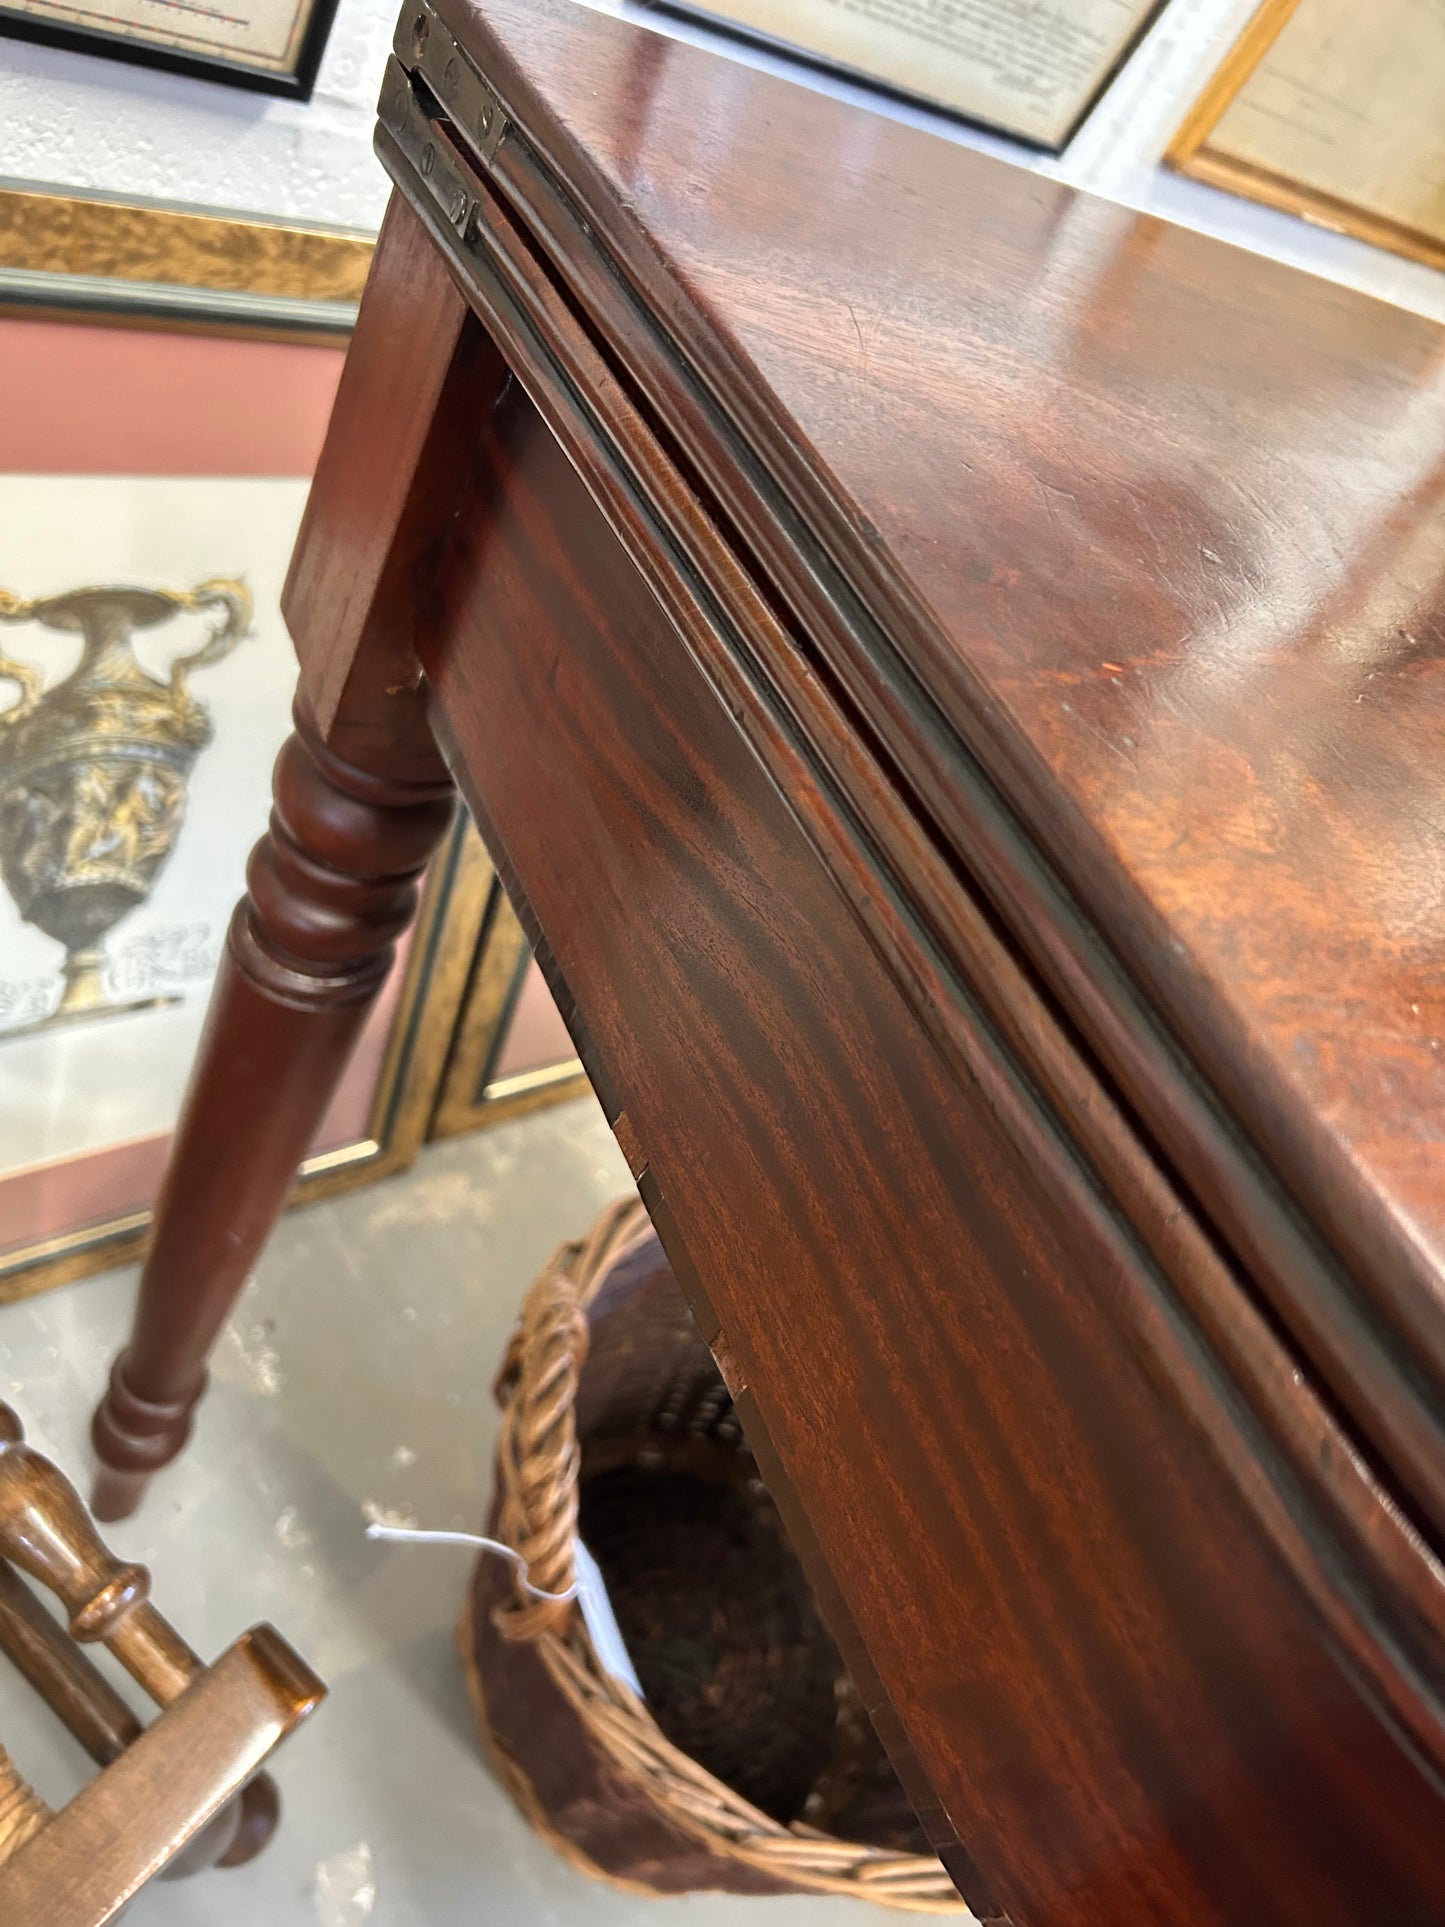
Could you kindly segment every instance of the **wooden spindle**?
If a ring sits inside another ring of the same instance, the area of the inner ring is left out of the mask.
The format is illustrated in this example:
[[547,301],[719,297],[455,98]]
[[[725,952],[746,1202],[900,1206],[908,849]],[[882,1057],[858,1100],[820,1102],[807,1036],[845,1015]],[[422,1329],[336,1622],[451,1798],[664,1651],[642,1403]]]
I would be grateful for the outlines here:
[[0,1559],[0,1649],[74,1736],[99,1767],[110,1764],[139,1735],[142,1726],[128,1704],[64,1630],[5,1559]]
[[[0,1401],[0,1644],[100,1765],[108,1764],[133,1743],[142,1729],[118,1695],[61,1633],[5,1561],[49,1588],[66,1608],[74,1641],[104,1643],[157,1704],[168,1707],[207,1669],[149,1600],[150,1575],[143,1565],[117,1560],[101,1541],[77,1492],[55,1465],[27,1444],[15,1411]],[[167,1871],[180,1874],[205,1865],[239,1866],[262,1850],[279,1819],[280,1798],[270,1775],[257,1774]],[[13,1815],[12,1848],[22,1844],[34,1796],[7,1762],[9,1777],[0,1788],[0,1830]]]
[[101,1641],[161,1707],[173,1702],[201,1669],[201,1661],[149,1602],[150,1575],[144,1566],[116,1559],[102,1543],[76,1490],[53,1463],[25,1443],[22,1425],[11,1408],[0,1402],[0,1555],[55,1593],[68,1612],[72,1637],[82,1642]]
[[19,1773],[4,1748],[0,1746],[0,1865],[44,1827],[51,1817],[50,1810]]

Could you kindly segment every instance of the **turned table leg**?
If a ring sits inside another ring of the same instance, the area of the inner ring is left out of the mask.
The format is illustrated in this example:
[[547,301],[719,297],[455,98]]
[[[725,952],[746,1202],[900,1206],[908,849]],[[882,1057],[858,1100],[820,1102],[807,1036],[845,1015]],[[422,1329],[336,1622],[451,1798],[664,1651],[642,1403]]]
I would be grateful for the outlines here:
[[277,762],[272,826],[251,857],[247,892],[234,919],[160,1196],[132,1334],[93,1423],[101,1469],[93,1509],[103,1521],[123,1517],[137,1506],[149,1477],[181,1451],[205,1383],[205,1357],[278,1215],[415,907],[419,874],[451,818],[453,788],[432,736],[415,642],[436,620],[434,587],[461,484],[483,441],[480,431],[507,379],[505,364],[466,306],[437,252],[404,203],[394,200],[385,220],[282,601],[302,670],[295,731]]
[[359,767],[329,750],[298,708],[297,728],[277,759],[271,824],[249,861],[248,892],[235,913],[157,1211],[155,1239],[142,1276],[133,1332],[95,1417],[92,1437],[102,1466],[94,1502],[97,1517],[116,1520],[134,1510],[149,1477],[181,1451],[206,1380],[205,1358],[274,1223],[417,903],[419,874],[450,821],[454,793],[439,759],[432,781],[394,780],[383,769]]

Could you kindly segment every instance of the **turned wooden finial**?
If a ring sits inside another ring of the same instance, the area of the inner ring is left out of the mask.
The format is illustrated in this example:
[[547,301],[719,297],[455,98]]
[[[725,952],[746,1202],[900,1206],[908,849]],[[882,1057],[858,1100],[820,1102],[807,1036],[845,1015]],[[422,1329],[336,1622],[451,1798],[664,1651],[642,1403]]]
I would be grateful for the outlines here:
[[53,1463],[25,1443],[22,1425],[13,1410],[0,1401],[0,1555],[53,1592],[69,1614],[71,1635],[79,1641],[102,1641],[160,1706],[170,1705],[201,1668],[198,1658],[150,1603],[150,1575],[144,1566],[116,1559],[102,1543],[76,1490]]
[[[138,1740],[142,1730],[130,1710],[73,1646],[9,1567],[17,1567],[58,1596],[69,1616],[73,1641],[102,1641],[159,1706],[171,1706],[207,1669],[150,1602],[150,1575],[144,1566],[119,1560],[104,1546],[76,1490],[53,1463],[27,1444],[15,1410],[0,1401],[0,1644],[98,1761],[108,1766]],[[280,1817],[279,1795],[268,1774],[258,1773],[247,1781],[177,1857],[173,1870],[215,1864],[238,1866],[264,1848]],[[46,1823],[50,1814],[0,1749],[0,1865]]]
[[68,1611],[72,1636],[83,1641],[112,1639],[126,1615],[149,1598],[150,1576],[145,1567],[116,1559],[101,1542],[75,1488],[51,1462],[27,1444],[19,1418],[9,1406],[0,1401],[0,1555],[53,1591]]

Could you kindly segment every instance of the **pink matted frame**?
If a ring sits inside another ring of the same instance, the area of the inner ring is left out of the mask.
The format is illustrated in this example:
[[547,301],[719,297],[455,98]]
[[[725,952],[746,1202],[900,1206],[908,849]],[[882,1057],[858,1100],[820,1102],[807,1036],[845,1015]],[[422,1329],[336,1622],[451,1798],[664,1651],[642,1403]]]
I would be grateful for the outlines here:
[[[0,315],[0,370],[6,370],[7,407],[0,414],[0,471],[8,474],[310,476],[319,451],[345,350],[332,340],[276,340],[234,330],[198,332],[148,321],[134,325]],[[461,833],[429,874],[421,916],[399,954],[298,1182],[298,1196],[317,1196],[385,1174],[410,1162],[425,1139],[480,930],[485,892],[471,902],[456,891]],[[0,1175],[0,1300],[17,1297],[138,1255],[170,1141],[168,1134],[153,1134]]]

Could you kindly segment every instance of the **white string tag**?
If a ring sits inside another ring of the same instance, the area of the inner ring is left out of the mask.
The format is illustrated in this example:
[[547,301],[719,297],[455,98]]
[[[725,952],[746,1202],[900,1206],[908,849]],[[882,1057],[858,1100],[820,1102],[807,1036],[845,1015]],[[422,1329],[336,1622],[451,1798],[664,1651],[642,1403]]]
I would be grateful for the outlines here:
[[573,1539],[575,1580],[563,1593],[550,1593],[531,1584],[526,1561],[516,1549],[490,1537],[461,1531],[402,1527],[371,1519],[366,1528],[367,1539],[393,1542],[462,1545],[496,1553],[513,1563],[521,1585],[532,1597],[557,1604],[576,1599],[599,1662],[605,1671],[643,1698],[641,1685],[625,1645],[601,1571],[580,1538]]
[[573,1542],[577,1601],[599,1662],[607,1673],[630,1688],[639,1698],[643,1697],[641,1685],[623,1640],[603,1577],[593,1557],[580,1539]]

